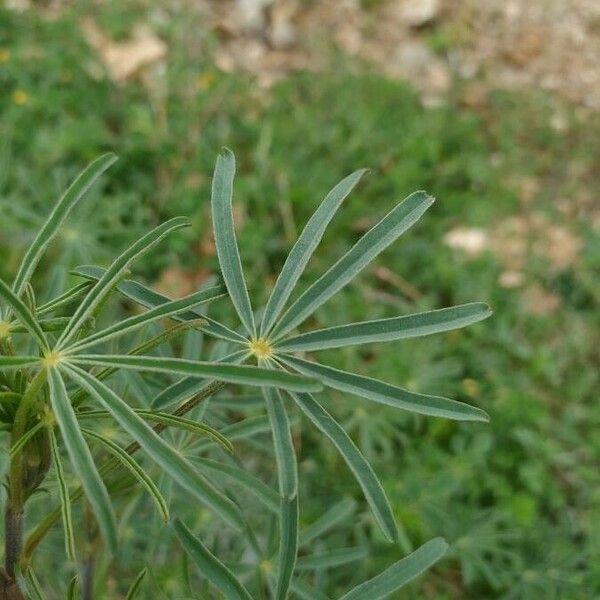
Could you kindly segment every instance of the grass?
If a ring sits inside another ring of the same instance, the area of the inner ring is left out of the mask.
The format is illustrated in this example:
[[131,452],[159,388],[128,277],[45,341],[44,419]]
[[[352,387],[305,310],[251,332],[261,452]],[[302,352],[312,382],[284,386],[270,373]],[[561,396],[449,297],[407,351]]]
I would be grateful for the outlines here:
[[[372,269],[314,316],[313,325],[382,317],[482,299],[493,305],[494,318],[462,332],[396,343],[391,352],[378,345],[323,354],[329,363],[348,370],[369,362],[368,374],[424,392],[450,395],[488,410],[491,424],[462,424],[403,415],[382,407],[367,413],[353,397],[332,392],[327,406],[343,421],[381,476],[402,529],[405,552],[439,534],[451,542],[451,556],[401,598],[592,598],[600,594],[598,544],[600,516],[597,388],[600,244],[592,222],[600,125],[598,115],[584,115],[539,93],[491,91],[484,106],[469,107],[460,84],[444,106],[425,110],[408,86],[342,68],[326,75],[298,74],[267,91],[258,91],[250,80],[217,72],[210,62],[191,61],[187,53],[194,25],[175,15],[158,25],[171,50],[162,95],[149,94],[138,81],[117,87],[98,71],[95,56],[80,36],[78,10],[65,10],[55,20],[0,9],[1,45],[0,96],[0,275],[13,275],[17,256],[64,185],[88,160],[109,149],[122,156],[87,211],[79,211],[68,232],[54,250],[67,265],[104,261],[147,227],[178,213],[191,216],[193,228],[151,259],[140,276],[180,291],[215,270],[216,260],[209,232],[209,185],[214,158],[224,143],[235,150],[238,160],[236,191],[241,255],[256,257],[244,266],[255,293],[279,271],[290,242],[328,189],[344,175],[364,166],[373,170],[337,217],[309,267],[310,282],[398,199],[415,189],[425,189],[439,199],[429,217],[376,261],[400,277]],[[544,214],[545,227],[565,227],[583,242],[578,260],[556,269],[544,252],[537,252],[533,235],[522,268],[526,284],[511,290],[497,283],[506,266],[500,247],[470,259],[444,245],[443,236],[456,226],[481,227],[492,233],[509,217],[528,219],[534,214]],[[114,597],[122,579],[130,584],[147,561],[156,566],[147,583],[172,598],[193,593],[195,576],[180,557],[172,564],[173,541],[147,516],[150,509],[134,497],[121,527],[151,537],[142,551],[125,543],[126,572],[117,565],[99,565],[100,597]],[[304,422],[294,428],[299,455],[304,525],[318,517],[338,498],[361,495],[334,451]],[[319,574],[319,585],[333,597],[398,559],[371,528],[367,508],[359,503],[352,528],[336,527],[319,545],[350,546],[369,536],[376,549],[368,559]],[[558,297],[559,307],[542,315],[530,312],[525,291],[534,284]],[[100,24],[120,36],[120,7],[110,3],[101,8]],[[58,588],[53,558],[38,574]],[[566,120],[566,130],[550,125],[557,110]],[[126,21],[135,21],[141,9],[128,3]],[[188,508],[189,520],[209,518],[209,513]],[[60,286],[51,269],[43,270],[48,286]],[[524,190],[533,179],[538,187],[530,200]]]

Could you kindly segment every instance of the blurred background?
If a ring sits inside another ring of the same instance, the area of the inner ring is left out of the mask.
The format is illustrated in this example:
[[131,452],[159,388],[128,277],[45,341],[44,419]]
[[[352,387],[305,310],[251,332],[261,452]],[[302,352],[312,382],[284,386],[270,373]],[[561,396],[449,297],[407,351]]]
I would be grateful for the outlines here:
[[[263,300],[294,238],[327,191],[347,173],[366,166],[372,171],[336,217],[304,280],[311,282],[385,212],[414,189],[425,189],[439,199],[423,220],[314,317],[316,326],[377,318],[478,300],[490,302],[494,318],[463,331],[389,345],[336,351],[326,361],[421,391],[448,395],[484,408],[492,416],[489,424],[461,424],[370,406],[342,393],[327,399],[327,407],[341,420],[378,472],[396,511],[406,552],[432,536],[443,535],[453,544],[450,556],[400,598],[463,599],[506,598],[591,599],[600,597],[600,407],[598,403],[600,354],[600,65],[600,3],[595,0],[104,0],[86,2],[5,0],[0,13],[0,276],[11,278],[24,248],[55,200],[84,165],[103,151],[114,150],[121,158],[74,217],[38,275],[38,282],[58,289],[64,285],[64,267],[93,262],[103,265],[121,248],[164,218],[181,214],[192,217],[194,227],[171,240],[137,268],[136,275],[174,297],[192,292],[217,269],[210,231],[209,190],[214,159],[221,146],[233,148],[239,161],[234,205],[242,256],[255,304]],[[358,502],[356,522],[369,518],[359,490],[337,454],[306,422],[295,426],[301,473],[304,523],[313,521],[336,501],[349,496]],[[335,597],[352,579],[366,579],[398,558],[398,553],[369,529],[370,556],[320,575],[315,585]],[[183,598],[179,563],[172,551],[153,554],[154,582],[169,598]],[[128,560],[110,569],[110,577],[131,581],[147,559],[142,548],[132,546]],[[336,535],[349,546],[353,520]],[[60,535],[41,550],[61,546]],[[40,560],[40,577],[51,577]]]

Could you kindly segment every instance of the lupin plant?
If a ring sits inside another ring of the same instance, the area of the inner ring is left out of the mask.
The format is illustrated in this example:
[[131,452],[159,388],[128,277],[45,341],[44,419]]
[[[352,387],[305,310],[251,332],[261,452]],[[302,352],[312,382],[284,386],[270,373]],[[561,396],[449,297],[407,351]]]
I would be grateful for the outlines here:
[[[202,532],[193,533],[172,511],[159,486],[133,456],[140,449],[187,494],[212,511],[243,540],[249,529],[240,504],[211,479],[210,471],[224,473],[251,490],[266,507],[278,513],[278,550],[264,583],[271,597],[282,600],[293,594],[301,598],[322,596],[295,575],[303,532],[299,532],[298,470],[287,402],[291,401],[338,450],[356,479],[380,529],[391,544],[399,541],[393,511],[377,476],[356,445],[314,394],[328,388],[419,414],[465,421],[487,421],[483,410],[451,399],[412,392],[388,383],[318,363],[312,354],[325,349],[411,338],[459,328],[486,318],[491,312],[485,304],[474,303],[410,315],[298,332],[307,319],[422,216],[434,200],[424,192],[415,192],[392,209],[312,285],[290,303],[294,289],[333,216],[365,172],[352,173],[332,189],[306,225],[292,249],[263,309],[256,311],[252,307],[235,236],[232,206],[235,159],[226,149],[218,157],[213,178],[211,204],[214,237],[223,283],[173,300],[127,277],[130,265],[171,234],[190,224],[181,216],[161,224],[132,245],[106,269],[88,265],[75,269],[84,282],[39,306],[30,280],[36,267],[73,207],[116,158],[110,154],[98,158],[81,174],[62,197],[26,253],[12,286],[0,281],[0,416],[11,436],[5,517],[5,564],[2,573],[3,597],[22,598],[22,585],[45,597],[34,574],[35,550],[58,521],[62,520],[66,558],[77,566],[78,554],[71,505],[84,497],[109,554],[118,552],[118,533],[111,498],[120,491],[117,469],[125,468],[151,497],[160,513],[203,576],[227,599],[253,599],[253,583],[239,577],[201,540]],[[192,462],[160,435],[168,426],[207,438],[229,453],[236,453],[226,428],[219,429],[185,415],[229,385],[256,386],[262,395],[273,442],[277,492],[242,469],[201,457]],[[371,600],[388,596],[440,559],[448,545],[438,537],[342,596],[343,600]],[[152,355],[152,351],[192,328],[214,338],[227,348],[218,359],[207,360]],[[163,386],[147,408],[139,408],[117,391],[110,378],[120,371],[163,375],[177,381]],[[50,469],[54,469],[60,505],[23,537],[26,502],[39,489]],[[111,295],[118,293],[142,307],[143,311],[98,330],[97,317]],[[231,328],[201,312],[197,307],[228,296],[240,320],[240,328]],[[125,448],[106,436],[93,424],[111,416],[132,442]],[[61,455],[66,454],[81,487],[69,491]],[[172,321],[164,330],[134,343],[147,326]],[[128,598],[142,589],[143,572],[133,583]],[[118,338],[128,350],[113,352]]]

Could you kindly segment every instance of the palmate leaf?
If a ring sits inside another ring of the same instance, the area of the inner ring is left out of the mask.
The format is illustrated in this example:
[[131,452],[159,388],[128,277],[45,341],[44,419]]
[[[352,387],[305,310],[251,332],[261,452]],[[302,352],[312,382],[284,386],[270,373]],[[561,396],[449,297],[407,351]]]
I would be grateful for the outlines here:
[[62,379],[56,368],[49,368],[48,373],[48,378],[50,393],[50,403],[62,436],[63,441],[74,469],[81,482],[87,499],[91,506],[103,536],[111,552],[116,553],[117,543],[116,523],[114,514],[106,488],[99,475],[90,452],[78,424]]
[[[152,308],[171,301],[171,299],[157,292],[146,286],[131,280],[123,280],[117,286],[117,290],[127,298],[148,308]],[[173,316],[174,320],[183,321],[196,321],[201,318],[207,322],[202,326],[202,330],[215,337],[236,343],[247,344],[247,339],[241,335],[209,317],[195,311],[189,311]],[[105,274],[105,270],[99,267],[86,265],[75,268],[73,273],[79,276],[84,277],[93,281],[97,281]]]
[[173,527],[179,541],[194,563],[208,580],[216,587],[220,590],[226,600],[253,600],[251,596],[244,586],[240,583],[229,569],[202,544],[178,518],[174,518]]
[[35,340],[38,345],[45,351],[49,348],[48,342],[46,337],[40,326],[32,313],[25,303],[17,296],[4,281],[0,277],[0,297],[7,303],[9,307],[15,314],[21,323]]
[[370,465],[344,430],[310,394],[289,392],[292,397],[304,413],[311,421],[336,447],[350,468],[362,489],[376,520],[386,537],[391,541],[396,541],[398,536],[396,525],[392,511],[383,489]]
[[350,281],[374,258],[417,221],[435,200],[424,192],[419,191],[412,194],[388,213],[384,218],[365,234],[361,238],[352,248],[298,298],[283,315],[274,327],[271,334],[274,339],[278,339],[299,325],[332,296]]
[[101,444],[112,454],[117,457],[122,464],[126,466],[133,475],[142,485],[154,500],[162,517],[165,522],[169,522],[169,512],[167,503],[156,485],[142,467],[122,448],[117,444],[94,430],[82,428],[82,432],[87,436],[95,440]]
[[101,156],[91,163],[77,178],[67,190],[55,206],[48,219],[28,249],[21,263],[12,287],[16,295],[20,296],[47,247],[54,238],[67,217],[73,208],[103,172],[107,170],[117,159],[116,155],[108,153]]
[[72,519],[70,498],[61,459],[56,437],[52,429],[49,429],[49,434],[50,444],[53,462],[57,480],[61,505],[61,512],[63,523],[65,549],[68,560],[75,562],[76,558],[73,523]]
[[294,569],[296,564],[298,545],[298,533],[299,507],[298,494],[292,499],[281,498],[280,503],[280,541],[278,559],[278,575],[275,596],[276,600],[284,600],[287,598]]
[[482,320],[493,314],[485,303],[470,303],[457,306],[398,317],[357,323],[318,330],[285,339],[277,346],[277,350],[284,352],[311,351],[377,342],[385,342],[428,335],[460,328]]
[[464,421],[490,421],[486,412],[480,409],[458,401],[446,398],[417,393],[374,379],[340,370],[287,355],[278,357],[283,362],[302,373],[315,377],[329,387],[345,392],[351,393],[376,402],[420,414],[435,416]]
[[70,347],[70,352],[79,351],[83,348],[96,344],[105,342],[118,336],[128,334],[138,328],[149,324],[157,320],[173,316],[178,313],[197,305],[208,302],[224,295],[225,288],[221,286],[216,286],[158,306],[149,310],[145,313],[133,316],[117,323],[84,339]]
[[186,218],[180,217],[175,217],[155,228],[137,241],[118,257],[114,261],[97,282],[89,291],[76,310],[69,324],[60,336],[56,346],[57,351],[65,348],[87,319],[92,315],[94,310],[112,290],[113,286],[117,283],[132,261],[146,253],[170,233],[179,229],[190,225],[190,221]]
[[235,172],[235,157],[230,150],[224,149],[217,159],[212,184],[211,203],[214,239],[220,268],[232,302],[245,329],[252,337],[256,337],[256,326],[243,272],[235,234],[235,230],[232,209],[233,183]]
[[341,204],[357,184],[367,170],[359,170],[346,177],[335,186],[327,195],[319,207],[310,218],[289,254],[272,291],[264,311],[261,327],[261,336],[267,335],[275,323],[303,272],[311,256],[321,240],[326,228]]
[[380,574],[368,581],[359,585],[339,599],[341,600],[379,600],[387,597],[392,593],[415,578],[439,560],[446,552],[448,545],[442,538],[436,538],[426,543],[407,557],[399,561]]
[[92,366],[101,366],[114,367],[144,371],[178,374],[203,378],[207,377],[217,380],[231,383],[275,387],[298,391],[317,391],[322,388],[319,383],[312,379],[290,373],[246,365],[241,366],[221,363],[192,361],[184,359],[126,355],[76,355],[70,358],[70,362]]
[[195,469],[184,457],[166,442],[140,417],[120,398],[110,389],[89,374],[69,363],[65,368],[72,379],[87,390],[115,419],[140,445],[143,450],[164,470],[167,475],[209,507],[233,527],[239,530],[243,530],[243,524],[238,507],[214,487],[202,476]]

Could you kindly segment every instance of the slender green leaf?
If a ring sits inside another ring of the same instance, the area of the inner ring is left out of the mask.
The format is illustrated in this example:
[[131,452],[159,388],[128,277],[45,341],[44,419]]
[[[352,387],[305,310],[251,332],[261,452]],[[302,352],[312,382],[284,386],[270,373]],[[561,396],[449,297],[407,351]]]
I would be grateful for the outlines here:
[[32,427],[18,440],[11,447],[9,453],[9,457],[12,459],[19,454],[27,443],[31,439],[42,429],[47,425],[42,421],[40,421]]
[[296,496],[298,487],[298,480],[296,456],[291,434],[289,421],[284,404],[283,399],[278,391],[271,388],[263,388],[263,392],[270,422],[274,445],[280,494],[284,499],[289,500]]
[[298,542],[298,530],[299,506],[298,494],[291,499],[281,498],[280,511],[280,542],[278,558],[278,576],[275,596],[276,600],[286,600],[288,593],[297,558]]
[[213,510],[236,529],[243,530],[243,524],[238,507],[201,476],[185,458],[153,431],[142,418],[111,390],[88,373],[72,365],[67,365],[69,376],[80,385],[88,390],[91,396],[95,398],[140,445],[149,456],[172,478],[180,485]]
[[343,596],[339,600],[378,600],[383,599],[415,578],[439,560],[447,552],[448,544],[441,538],[436,538],[429,541],[405,558],[397,562],[386,570],[372,579],[359,585]]
[[212,184],[211,204],[213,225],[213,231],[216,249],[223,278],[229,292],[230,297],[244,327],[251,336],[256,337],[256,326],[243,272],[236,240],[232,208],[233,184],[235,172],[235,157],[230,150],[224,149],[217,159]]
[[50,443],[53,462],[58,484],[61,507],[61,512],[63,524],[65,549],[67,558],[72,562],[76,562],[76,556],[73,524],[71,510],[71,503],[60,454],[56,437],[52,429],[50,427],[49,432]]
[[28,566],[26,574],[26,585],[20,587],[26,587],[28,593],[28,597],[34,600],[44,600],[44,595],[40,583],[31,566]]
[[49,346],[45,335],[34,316],[26,305],[6,284],[1,278],[0,280],[0,298],[3,298],[22,324],[42,349],[47,350]]
[[333,295],[350,281],[374,258],[417,221],[435,200],[424,192],[415,192],[398,205],[370,230],[339,260],[298,298],[283,315],[272,330],[272,337],[278,338],[298,326]]
[[[226,436],[229,441],[234,441],[246,439],[253,436],[270,431],[270,423],[267,417],[260,415],[254,417],[250,417],[223,427],[220,431],[222,435]],[[195,446],[197,451],[203,450],[211,444],[209,441],[203,441]]]
[[324,594],[319,590],[309,585],[305,582],[297,578],[293,578],[291,584],[291,589],[294,594],[301,600],[330,600],[329,597]]
[[489,421],[488,415],[482,410],[464,403],[446,398],[417,393],[371,378],[343,371],[294,357],[286,356],[280,359],[300,372],[318,379],[325,385],[341,391],[351,393],[379,403],[424,415],[435,416],[464,421]]
[[229,569],[202,544],[177,517],[173,522],[173,526],[178,539],[181,544],[187,553],[206,578],[216,587],[220,590],[226,600],[253,600],[251,596],[244,586],[240,583]]
[[106,488],[99,475],[88,447],[80,430],[63,381],[56,368],[50,368],[48,374],[51,405],[65,445],[74,469],[80,480],[87,498],[98,521],[98,524],[111,552],[115,553],[117,546],[117,536],[115,518]]
[[[162,409],[176,402],[180,402],[201,392],[213,384],[213,380],[200,380],[196,377],[186,377],[168,387],[163,390],[151,401],[150,406],[154,409]],[[222,362],[238,364],[244,361],[248,356],[248,350],[240,350],[219,359],[215,362]]]
[[143,581],[147,574],[148,570],[147,568],[143,568],[137,576],[129,589],[125,600],[134,600],[137,596],[141,585]]
[[137,241],[118,257],[114,261],[88,293],[79,305],[73,316],[71,321],[57,341],[57,349],[63,349],[75,335],[87,319],[92,316],[95,309],[112,290],[132,262],[137,258],[146,253],[162,240],[167,235],[190,224],[188,219],[181,217],[176,217],[158,226]]
[[[154,291],[146,286],[131,280],[125,280],[120,282],[117,286],[118,291],[129,299],[138,303],[148,308],[152,308],[171,301],[169,298]],[[200,318],[204,319],[207,323],[201,328],[204,332],[215,337],[236,343],[247,344],[247,339],[241,335],[209,317],[195,311],[188,311],[172,317],[176,320],[185,321],[194,321]],[[105,270],[99,267],[91,266],[79,266],[74,271],[75,274],[92,280],[98,280],[104,275]]]
[[5,370],[20,369],[20,368],[32,366],[40,364],[40,358],[32,356],[6,356],[0,355],[0,370],[4,371]]
[[217,380],[231,383],[275,387],[299,391],[317,391],[322,388],[319,383],[311,379],[281,371],[251,366],[243,366],[220,363],[192,361],[183,359],[146,356],[116,355],[77,355],[70,358],[73,363],[83,364],[93,366],[104,366],[145,371],[187,375],[201,378],[208,377]]
[[322,535],[340,523],[348,521],[355,511],[357,504],[352,498],[345,498],[336,504],[312,524],[301,532],[299,541],[300,545],[305,545]]
[[202,304],[224,295],[225,287],[217,286],[190,295],[183,298],[160,305],[144,313],[132,316],[90,336],[71,346],[70,351],[74,352],[78,352],[82,349],[98,343],[103,343],[115,337],[130,333],[137,328],[147,325],[157,320],[170,317],[178,313],[197,305]]
[[391,541],[396,541],[398,536],[396,525],[392,511],[383,489],[371,467],[344,430],[310,394],[289,393],[306,415],[313,423],[336,447],[348,465],[360,485],[378,523],[386,537]]
[[54,238],[70,212],[103,172],[107,170],[118,158],[112,153],[107,153],[94,160],[75,180],[57,203],[44,225],[28,249],[21,263],[12,287],[16,295],[20,297],[26,284],[30,280],[31,276],[47,247]]
[[331,568],[339,566],[366,558],[369,553],[368,548],[364,547],[352,547],[350,548],[339,548],[320,552],[304,556],[298,559],[296,569],[300,571],[305,570],[318,570]]
[[[45,332],[51,332],[63,330],[70,320],[70,317],[57,317],[55,318],[38,320],[40,328]],[[23,333],[28,330],[22,325],[16,324],[11,327],[11,333]],[[93,324],[94,319],[89,319],[89,324]]]
[[376,342],[384,342],[428,335],[460,328],[484,319],[492,314],[488,306],[483,303],[471,303],[463,305],[393,318],[376,320],[318,330],[286,339],[282,343],[277,345],[277,349],[284,352],[299,351],[310,351]]
[[97,432],[86,428],[82,428],[82,432],[87,436],[101,443],[106,449],[120,460],[143,486],[154,500],[162,517],[165,522],[169,522],[169,511],[167,503],[157,486],[141,466],[122,448],[116,443]]
[[193,459],[195,463],[202,467],[210,470],[214,472],[228,477],[250,492],[268,509],[272,512],[279,512],[279,496],[277,492],[263,482],[246,471],[236,466],[216,461],[209,459],[197,457]]
[[315,249],[318,245],[329,223],[341,204],[356,185],[366,170],[359,170],[346,177],[335,186],[327,195],[319,207],[311,217],[290,252],[273,289],[264,311],[261,329],[261,335],[266,335],[272,328],[289,298]]
[[62,294],[42,305],[38,307],[37,312],[38,317],[40,317],[55,311],[60,308],[67,306],[85,294],[89,289],[91,285],[90,281],[86,281],[79,284],[68,290]]
[[[233,447],[230,441],[217,430],[203,423],[194,421],[181,416],[174,415],[167,413],[144,409],[134,409],[135,413],[143,418],[150,421],[163,424],[191,432],[197,435],[208,436],[228,451],[233,453]],[[95,411],[82,411],[77,413],[78,419],[96,419],[111,416],[110,412],[104,411]]]

